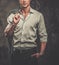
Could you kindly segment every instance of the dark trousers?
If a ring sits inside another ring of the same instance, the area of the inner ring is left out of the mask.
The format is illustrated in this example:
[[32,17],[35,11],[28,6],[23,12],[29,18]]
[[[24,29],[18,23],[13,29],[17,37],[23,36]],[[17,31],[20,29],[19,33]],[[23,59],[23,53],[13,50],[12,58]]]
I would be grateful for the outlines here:
[[36,48],[31,48],[33,49],[24,50],[20,51],[19,49],[15,49],[15,50],[12,55],[12,65],[38,65],[38,60],[34,57],[30,56],[33,54],[37,52]]

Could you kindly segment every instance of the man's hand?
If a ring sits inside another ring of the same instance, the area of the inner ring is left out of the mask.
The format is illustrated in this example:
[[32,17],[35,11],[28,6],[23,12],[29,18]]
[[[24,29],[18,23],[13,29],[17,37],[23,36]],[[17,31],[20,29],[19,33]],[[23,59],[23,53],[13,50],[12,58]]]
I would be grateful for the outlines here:
[[41,45],[40,52],[30,55],[33,57],[36,57],[37,59],[45,53],[46,43],[47,42],[41,42]]
[[13,23],[16,24],[20,21],[20,17],[19,13],[16,13],[13,19]]
[[[14,30],[14,29],[19,21],[20,21],[20,16],[18,12],[17,14],[13,15],[15,14],[9,15],[12,16],[13,20],[12,25],[10,24],[8,24],[4,31],[5,35],[5,36],[10,35],[12,35]],[[10,19],[11,19],[11,18],[10,17]]]
[[32,57],[36,57],[38,59],[41,55],[42,57],[43,53],[36,53],[31,55]]

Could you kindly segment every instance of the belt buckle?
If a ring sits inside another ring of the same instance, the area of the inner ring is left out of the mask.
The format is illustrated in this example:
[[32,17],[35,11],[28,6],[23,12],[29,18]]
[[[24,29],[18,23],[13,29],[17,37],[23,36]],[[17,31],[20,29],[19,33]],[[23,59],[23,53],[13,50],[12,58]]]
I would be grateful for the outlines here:
[[22,53],[22,50],[20,50],[20,53]]

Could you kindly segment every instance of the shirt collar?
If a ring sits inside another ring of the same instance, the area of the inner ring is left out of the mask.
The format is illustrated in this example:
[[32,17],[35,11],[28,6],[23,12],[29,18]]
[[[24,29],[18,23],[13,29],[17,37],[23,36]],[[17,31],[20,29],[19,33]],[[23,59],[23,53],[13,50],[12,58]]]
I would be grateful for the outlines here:
[[[34,9],[30,7],[30,13],[33,14],[34,13]],[[19,9],[19,13],[21,14],[21,9]]]
[[30,13],[32,13],[33,15],[34,11],[33,8],[30,7]]

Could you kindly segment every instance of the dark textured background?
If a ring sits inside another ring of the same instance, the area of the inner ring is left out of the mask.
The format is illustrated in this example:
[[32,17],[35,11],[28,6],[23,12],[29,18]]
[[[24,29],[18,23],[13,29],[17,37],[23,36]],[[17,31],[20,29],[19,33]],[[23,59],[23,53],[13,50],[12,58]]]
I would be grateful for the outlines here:
[[[58,63],[59,59],[59,49],[58,51],[59,47],[59,4],[58,0],[32,0],[31,5],[33,8],[43,13],[45,20],[46,25],[48,34],[48,40],[46,50],[46,54],[44,56],[43,55],[39,61],[40,64],[38,65],[59,65],[59,61]],[[11,62],[10,61],[9,44],[8,41],[4,35],[3,30],[4,32],[4,28],[5,28],[7,24],[6,20],[8,12],[12,9],[17,8],[19,6],[19,2],[18,4],[17,0],[0,0],[0,65],[10,65]]]

